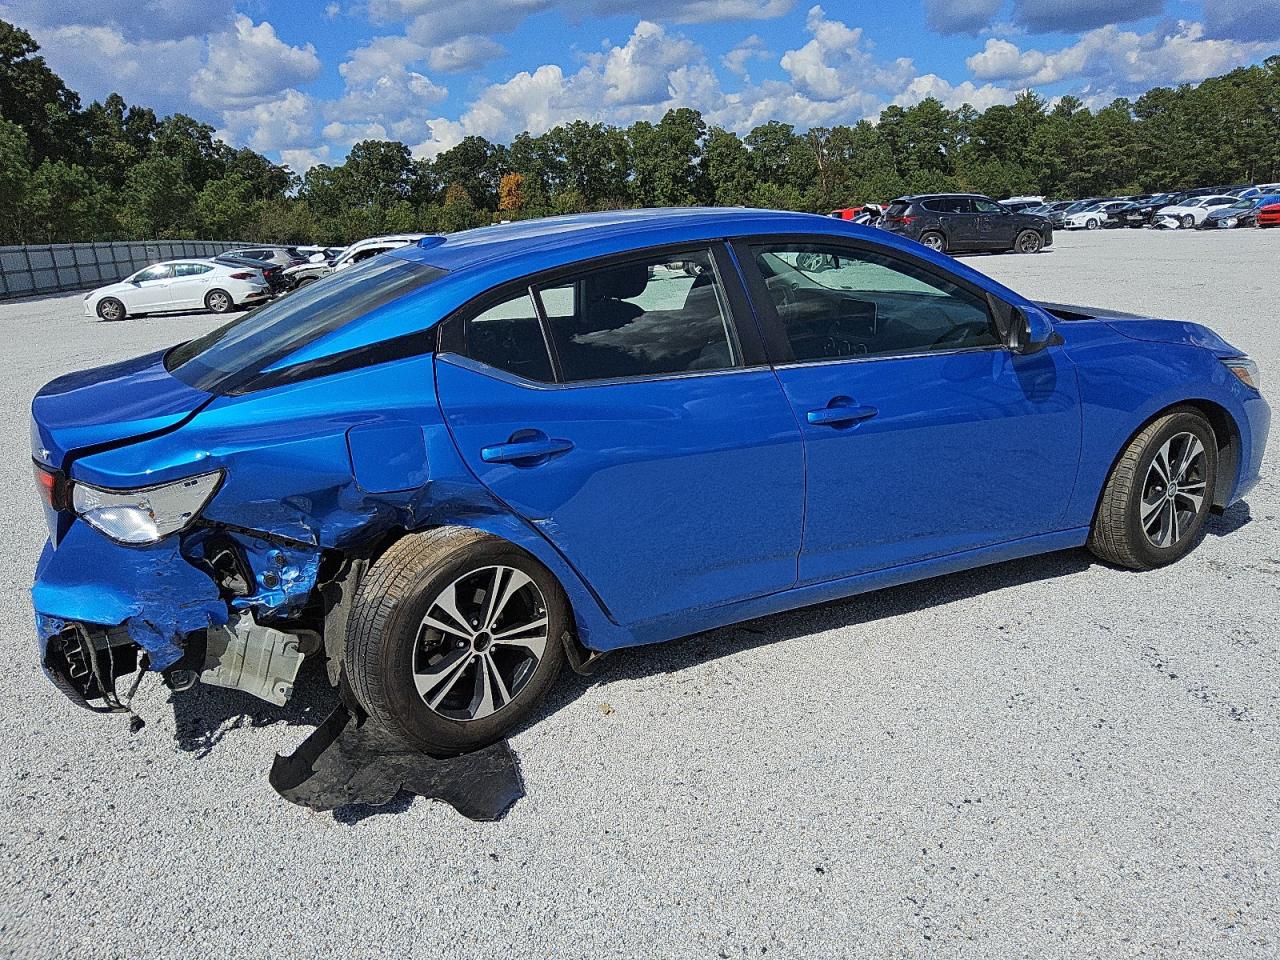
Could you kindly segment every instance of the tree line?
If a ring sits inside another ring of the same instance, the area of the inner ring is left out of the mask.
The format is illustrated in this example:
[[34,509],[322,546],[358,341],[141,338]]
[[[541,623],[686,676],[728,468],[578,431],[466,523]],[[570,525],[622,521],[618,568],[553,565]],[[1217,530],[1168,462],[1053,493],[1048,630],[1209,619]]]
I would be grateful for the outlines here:
[[343,164],[314,166],[300,176],[248,148],[234,148],[216,138],[213,127],[180,113],[163,118],[114,94],[85,106],[38,54],[38,46],[27,32],[0,19],[0,243],[176,238],[342,243],[385,231],[443,232],[510,219],[634,206],[743,205],[819,212],[914,192],[962,190],[997,196],[1036,194],[1064,198],[1157,191],[1199,185],[1280,181],[1280,56],[1193,85],[1153,88],[1135,100],[1119,99],[1094,111],[1072,95],[1051,103],[1028,89],[1010,105],[948,109],[937,99],[883,109],[877,121],[804,130],[777,119],[742,135],[707,123],[698,110],[682,108],[624,127],[578,120],[536,136],[523,132],[506,145],[473,135],[431,159],[416,159],[400,141],[365,140],[354,145]]

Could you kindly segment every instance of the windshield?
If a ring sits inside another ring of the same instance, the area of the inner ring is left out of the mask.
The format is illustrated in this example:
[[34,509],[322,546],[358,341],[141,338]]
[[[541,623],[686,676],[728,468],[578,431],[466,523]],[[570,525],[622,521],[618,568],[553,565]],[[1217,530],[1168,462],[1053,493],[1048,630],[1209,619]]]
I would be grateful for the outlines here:
[[1084,211],[1092,206],[1093,201],[1077,201],[1066,208],[1065,213],[1070,214]]
[[299,348],[396,299],[444,276],[445,270],[392,257],[377,257],[315,282],[223,326],[202,337],[171,349],[165,357],[165,367],[173,376],[197,389],[218,393],[234,390]]

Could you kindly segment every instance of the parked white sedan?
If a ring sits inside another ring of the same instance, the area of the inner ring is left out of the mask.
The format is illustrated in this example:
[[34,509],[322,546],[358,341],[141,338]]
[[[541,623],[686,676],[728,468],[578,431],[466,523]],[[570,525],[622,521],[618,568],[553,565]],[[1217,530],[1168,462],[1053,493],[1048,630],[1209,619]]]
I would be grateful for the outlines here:
[[118,282],[94,290],[84,296],[84,308],[87,315],[111,321],[122,320],[127,316],[158,312],[206,309],[216,313],[222,313],[269,299],[270,292],[262,271],[245,266],[229,265],[205,259],[167,261],[151,265]]
[[1239,198],[1223,195],[1213,196],[1211,195],[1188,200],[1181,204],[1162,208],[1156,212],[1153,222],[1158,224],[1165,218],[1176,222],[1177,226],[1186,229],[1201,224],[1212,210],[1231,205]]

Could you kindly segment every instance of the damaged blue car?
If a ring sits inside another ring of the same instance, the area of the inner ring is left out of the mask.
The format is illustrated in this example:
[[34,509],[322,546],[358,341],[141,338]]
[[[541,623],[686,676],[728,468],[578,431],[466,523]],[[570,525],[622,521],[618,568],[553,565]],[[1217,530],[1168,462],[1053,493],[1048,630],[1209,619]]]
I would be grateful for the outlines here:
[[1257,480],[1270,420],[1253,362],[1204,326],[1031,301],[948,257],[907,240],[824,217],[750,210],[619,211],[496,226],[423,240],[333,275],[172,349],[53,380],[32,401],[34,469],[50,532],[32,588],[41,661],[51,679],[74,700],[106,711],[124,708],[123,676],[155,670],[177,689],[202,681],[285,703],[304,658],[321,658],[346,701],[427,751],[446,755],[483,747],[527,720],[564,665],[588,673],[602,654],[969,567],[1086,545],[1109,564],[1144,570],[1177,561],[1200,540],[1208,514],[1236,503]]

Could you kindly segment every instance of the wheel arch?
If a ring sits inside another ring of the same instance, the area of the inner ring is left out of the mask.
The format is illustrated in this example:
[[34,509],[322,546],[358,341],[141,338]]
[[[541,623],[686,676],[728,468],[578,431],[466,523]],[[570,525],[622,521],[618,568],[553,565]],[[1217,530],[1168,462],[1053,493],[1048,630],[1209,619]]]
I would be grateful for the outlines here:
[[1168,404],[1149,415],[1127,435],[1116,451],[1104,476],[1103,483],[1096,493],[1092,517],[1095,522],[1106,488],[1106,482],[1135,438],[1153,422],[1178,410],[1191,410],[1201,414],[1208,420],[1217,441],[1218,467],[1211,509],[1215,513],[1220,513],[1225,509],[1234,487],[1239,464],[1241,438],[1239,425],[1227,409],[1214,401],[1202,398],[1189,398]]

